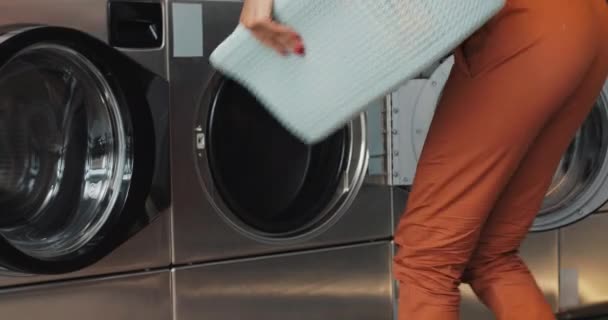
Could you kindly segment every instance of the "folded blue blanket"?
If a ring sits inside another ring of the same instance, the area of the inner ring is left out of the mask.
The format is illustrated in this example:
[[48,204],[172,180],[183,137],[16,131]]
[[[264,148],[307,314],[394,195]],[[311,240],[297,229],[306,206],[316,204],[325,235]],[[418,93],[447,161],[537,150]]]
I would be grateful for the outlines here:
[[325,138],[363,111],[370,102],[392,91],[446,55],[495,15],[504,5],[504,0],[275,0],[275,19],[294,28],[302,37],[306,47],[306,57],[293,56],[283,57],[262,45],[241,25],[211,54],[210,61],[214,67],[252,92],[274,117],[296,136],[308,143],[314,143]]

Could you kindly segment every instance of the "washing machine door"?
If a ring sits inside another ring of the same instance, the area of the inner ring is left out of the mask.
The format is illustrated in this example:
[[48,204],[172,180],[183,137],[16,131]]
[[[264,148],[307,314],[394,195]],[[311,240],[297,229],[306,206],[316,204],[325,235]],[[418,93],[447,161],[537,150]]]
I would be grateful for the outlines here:
[[[112,74],[112,64],[98,64],[105,59],[117,61],[108,49],[80,34],[67,30],[43,28],[6,33],[0,47],[0,267],[13,272],[38,273],[61,273],[75,270],[91,264],[111,251],[147,212],[134,204],[139,203],[144,207],[145,197],[141,193],[148,192],[153,166],[146,165],[136,169],[136,158],[144,147],[154,151],[154,145],[134,140],[138,135],[146,132],[145,126],[136,123],[128,106],[128,100]],[[143,107],[139,116],[146,123],[149,118]],[[154,141],[154,133],[148,137]],[[134,210],[125,214],[127,208]]]
[[[562,159],[544,201],[543,206],[532,227],[532,231],[543,231],[555,229],[577,222],[598,210],[608,201],[608,83],[604,87],[591,113],[579,130]],[[454,62],[451,56],[439,66],[429,78],[411,81],[391,95],[392,99],[393,147],[401,152],[393,159],[394,166],[393,183],[399,185],[408,185],[413,181],[416,166],[436,107]]]
[[243,232],[262,241],[285,241],[318,233],[338,219],[359,189],[365,175],[368,160],[366,142],[364,116],[359,117],[327,139],[315,145],[303,144],[276,121],[248,91],[233,81],[216,74],[207,87],[198,111],[194,132],[197,136],[197,143],[194,147],[201,181],[210,198],[226,221]]
[[592,111],[577,133],[566,152],[563,156],[544,201],[543,206],[533,226],[533,231],[542,231],[562,227],[576,222],[599,210],[608,200],[608,82],[598,98]]

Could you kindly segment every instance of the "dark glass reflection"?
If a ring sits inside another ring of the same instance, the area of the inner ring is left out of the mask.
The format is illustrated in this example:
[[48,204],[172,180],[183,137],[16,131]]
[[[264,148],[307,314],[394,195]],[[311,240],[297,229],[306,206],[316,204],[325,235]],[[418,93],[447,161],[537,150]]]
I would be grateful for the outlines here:
[[562,158],[554,176],[553,180],[544,200],[543,207],[540,214],[550,214],[555,211],[569,206],[585,193],[594,180],[598,177],[598,173],[605,159],[607,141],[604,123],[606,116],[602,106],[598,103],[593,109],[591,113],[578,131]]
[[53,259],[73,253],[85,246],[106,221],[116,206],[120,206],[129,181],[123,179],[130,176],[132,156],[127,148],[128,142],[120,109],[109,85],[93,64],[83,56],[69,48],[51,44],[26,48],[4,65],[0,70],[0,234],[17,248],[31,256],[44,259]]
[[306,145],[293,136],[268,113],[249,92],[234,82],[226,80],[222,84],[216,95],[209,122],[209,156],[212,174],[221,196],[236,216],[251,227],[266,233],[285,233],[297,231],[323,219],[320,215],[335,193],[342,172],[347,144],[346,129],[340,131],[326,140],[314,146]]

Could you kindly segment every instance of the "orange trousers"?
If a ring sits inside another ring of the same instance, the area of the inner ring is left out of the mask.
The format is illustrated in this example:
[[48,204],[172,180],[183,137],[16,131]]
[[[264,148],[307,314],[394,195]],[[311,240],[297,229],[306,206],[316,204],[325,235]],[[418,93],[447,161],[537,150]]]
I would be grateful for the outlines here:
[[518,255],[518,249],[539,210],[561,157],[597,99],[608,74],[608,5],[605,0],[508,0],[506,7],[486,25],[460,46],[456,53],[456,62],[433,120],[422,155],[406,211],[399,224],[395,238],[398,248],[394,263],[394,273],[400,284],[399,320],[458,320],[460,298],[459,285],[463,282],[469,284],[481,301],[489,307],[499,320],[554,319],[553,313],[527,267]]

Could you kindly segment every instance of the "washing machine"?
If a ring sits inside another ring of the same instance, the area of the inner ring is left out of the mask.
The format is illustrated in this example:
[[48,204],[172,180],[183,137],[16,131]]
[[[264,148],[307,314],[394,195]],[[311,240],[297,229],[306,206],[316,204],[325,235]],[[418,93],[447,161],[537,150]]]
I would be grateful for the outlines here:
[[[0,287],[21,285],[28,283],[157,268],[170,265],[170,235],[169,122],[169,89],[166,66],[164,3],[157,1],[66,0],[62,1],[22,0],[0,2],[0,207],[2,212],[0,219]],[[0,302],[5,297],[0,288]]]
[[[608,119],[608,85],[606,85],[588,118],[579,130],[563,157],[555,174],[541,210],[532,227],[532,232],[540,232],[560,229],[586,218],[600,209],[608,200]],[[397,180],[392,184],[409,184],[414,178],[417,164],[436,106],[455,60],[450,56],[439,64],[428,77],[412,80],[391,94],[392,119],[394,134],[392,138],[393,150],[400,153],[393,161],[394,171],[400,174],[393,177]]]
[[385,99],[380,99],[369,106],[369,112],[355,118],[326,140],[311,146],[303,144],[279,124],[249,92],[230,79],[213,70],[208,61],[209,54],[237,27],[241,8],[240,1],[173,1],[170,6],[172,11],[170,63],[169,67],[172,90],[172,178],[174,206],[174,263],[178,265],[249,257],[373,241],[390,240],[394,226],[394,212],[403,206],[405,193],[388,185]]
[[186,320],[207,317],[217,319],[308,319],[310,315],[324,314],[329,319],[393,319],[395,286],[390,274],[393,249],[391,239],[395,223],[395,213],[403,210],[407,192],[389,184],[390,146],[387,140],[386,99],[379,99],[370,105],[367,112],[355,118],[326,140],[311,146],[303,144],[282,127],[244,88],[213,70],[208,61],[209,54],[237,27],[241,9],[240,1],[171,1],[171,45],[169,63],[172,107],[172,166],[174,246],[173,293],[175,300],[175,319]]

